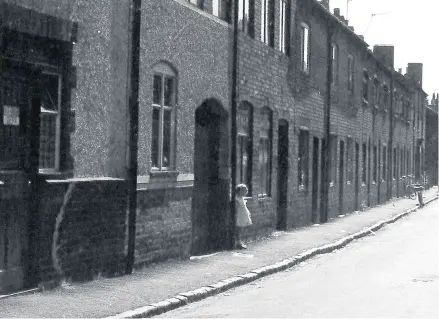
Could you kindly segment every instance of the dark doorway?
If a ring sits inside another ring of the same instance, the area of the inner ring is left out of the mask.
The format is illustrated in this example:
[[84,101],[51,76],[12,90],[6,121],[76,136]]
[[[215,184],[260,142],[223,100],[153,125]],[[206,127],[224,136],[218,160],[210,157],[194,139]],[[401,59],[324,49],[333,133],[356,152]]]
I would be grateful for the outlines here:
[[371,199],[370,195],[372,179],[371,176],[371,142],[369,137],[368,144],[368,148],[367,155],[368,153],[367,162],[368,160],[367,169],[367,204],[369,208],[371,205]]
[[360,147],[358,143],[356,143],[355,146],[355,174],[354,178],[355,188],[355,210],[358,211],[359,209],[359,192],[360,176],[359,159]]
[[344,210],[344,204],[343,206],[344,200],[344,141],[340,140],[340,153],[339,172],[339,214],[343,214]]
[[279,121],[278,134],[278,198],[277,217],[276,230],[286,230],[287,226],[287,213],[288,191],[288,162],[289,156],[288,135],[289,131],[288,122],[282,119]]
[[318,196],[319,174],[318,170],[319,160],[319,140],[316,136],[313,139],[313,152],[312,177],[312,223],[316,223],[318,218],[317,219],[318,209]]
[[192,255],[202,254],[226,248],[227,240],[228,196],[229,180],[227,174],[223,174],[227,169],[228,154],[227,113],[216,100],[209,100],[204,103],[196,110],[195,117],[196,122],[195,129],[194,179],[194,185],[192,205]]
[[377,171],[376,175],[377,191],[377,203],[380,204],[381,202],[381,168],[380,170],[381,162],[381,140],[379,140],[378,147],[377,146],[378,151],[377,160]]
[[328,146],[326,142],[326,139],[322,138],[321,156],[320,157],[321,159],[320,164],[321,162],[320,168],[321,166],[321,186],[320,191],[321,189],[320,208],[320,223],[324,223],[327,222],[328,218],[327,205],[326,205],[324,193],[327,186],[328,185],[324,185],[330,182],[329,181],[325,182],[325,174],[322,172],[325,172],[326,168],[325,167],[325,150]]

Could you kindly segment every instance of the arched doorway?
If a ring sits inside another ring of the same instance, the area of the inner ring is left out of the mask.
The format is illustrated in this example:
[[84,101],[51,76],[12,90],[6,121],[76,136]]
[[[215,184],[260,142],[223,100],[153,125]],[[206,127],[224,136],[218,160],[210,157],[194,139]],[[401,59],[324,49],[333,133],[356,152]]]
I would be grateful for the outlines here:
[[216,100],[207,100],[195,111],[195,140],[194,163],[194,183],[192,205],[192,255],[197,255],[219,250],[226,248],[228,231],[229,205],[229,195],[228,152],[228,130],[227,113]]

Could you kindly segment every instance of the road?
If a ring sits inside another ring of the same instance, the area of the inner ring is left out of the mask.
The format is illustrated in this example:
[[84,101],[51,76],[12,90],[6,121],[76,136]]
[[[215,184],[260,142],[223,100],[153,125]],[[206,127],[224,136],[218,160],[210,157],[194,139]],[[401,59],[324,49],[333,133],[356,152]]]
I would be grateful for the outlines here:
[[438,236],[438,222],[439,206],[437,202],[384,228],[373,235],[361,239],[336,252],[319,256],[284,272],[273,275],[247,285],[239,287],[221,294],[164,314],[159,317],[197,318],[230,317],[234,318],[313,317],[353,318],[358,317],[391,317],[438,318],[438,255],[439,251]]

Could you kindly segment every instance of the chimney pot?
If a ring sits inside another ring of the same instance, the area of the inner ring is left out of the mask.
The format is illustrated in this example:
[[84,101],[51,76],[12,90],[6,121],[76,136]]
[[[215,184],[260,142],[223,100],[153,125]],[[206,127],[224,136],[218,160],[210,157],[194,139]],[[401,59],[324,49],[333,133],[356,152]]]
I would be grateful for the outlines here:
[[402,68],[398,68],[398,73],[402,74]]
[[334,8],[334,15],[339,18],[340,18],[340,8]]

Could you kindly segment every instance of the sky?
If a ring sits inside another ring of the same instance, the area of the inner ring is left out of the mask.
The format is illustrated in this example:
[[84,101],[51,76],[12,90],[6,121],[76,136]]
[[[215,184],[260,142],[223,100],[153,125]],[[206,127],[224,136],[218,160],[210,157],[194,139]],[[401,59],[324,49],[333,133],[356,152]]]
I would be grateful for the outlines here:
[[[372,50],[375,44],[389,44],[395,46],[395,70],[402,68],[405,74],[407,63],[416,62],[423,63],[423,88],[430,98],[433,93],[439,93],[439,0],[349,0],[348,24],[354,27],[356,33],[365,36],[365,40]],[[347,0],[330,0],[331,12],[335,8],[340,8],[341,14],[346,17]],[[372,13],[376,15],[371,19]]]

